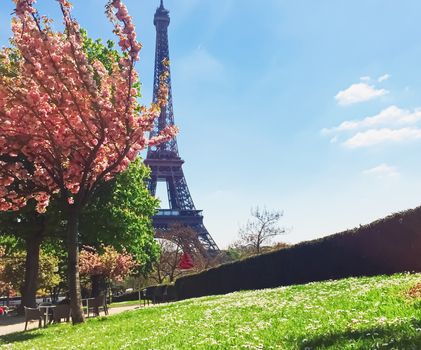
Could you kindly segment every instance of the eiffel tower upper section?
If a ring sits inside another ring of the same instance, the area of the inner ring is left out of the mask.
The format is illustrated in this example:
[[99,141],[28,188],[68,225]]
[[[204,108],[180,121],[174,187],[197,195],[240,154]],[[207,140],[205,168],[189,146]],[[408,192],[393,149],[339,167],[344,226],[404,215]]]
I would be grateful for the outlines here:
[[[147,156],[144,163],[151,168],[151,177],[149,181],[148,186],[150,193],[155,196],[158,182],[166,182],[167,188],[168,200],[170,208],[159,210],[158,214],[153,217],[153,223],[156,230],[161,232],[165,232],[170,229],[172,225],[180,225],[189,227],[193,229],[206,252],[211,255],[216,254],[219,249],[203,224],[202,210],[196,210],[185,179],[182,167],[184,161],[180,158],[176,139],[175,138],[167,142],[148,148]],[[164,70],[169,68],[164,66],[163,61],[169,59],[168,32],[168,27],[170,22],[169,11],[164,8],[163,0],[161,0],[160,6],[156,11],[154,18],[154,24],[156,28],[156,45],[153,98],[156,103],[159,91],[160,81],[160,77]],[[172,98],[171,75],[170,73],[167,81],[169,92],[167,104],[162,108],[159,116],[155,122],[154,128],[151,132],[151,136],[157,135],[166,127],[174,124],[174,119]]]
[[[154,76],[153,99],[156,103],[158,94],[160,81],[160,76],[166,68],[163,64],[163,59],[169,59],[168,28],[170,22],[169,11],[163,7],[163,0],[161,0],[160,6],[157,10],[154,17],[154,24],[156,28],[156,42],[155,63]],[[173,103],[172,100],[171,74],[170,74],[167,82],[169,90],[168,102],[165,107],[162,107],[160,116],[156,121],[154,129],[150,136],[154,136],[167,126],[170,125],[174,125]],[[175,138],[174,138],[169,141],[160,145],[153,149],[149,148],[147,158],[151,159],[162,158],[179,158],[177,142]]]

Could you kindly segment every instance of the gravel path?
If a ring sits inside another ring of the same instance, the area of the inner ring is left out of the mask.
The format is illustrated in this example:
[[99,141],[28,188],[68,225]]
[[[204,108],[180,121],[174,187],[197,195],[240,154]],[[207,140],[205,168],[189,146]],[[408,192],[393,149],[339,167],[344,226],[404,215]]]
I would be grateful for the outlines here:
[[[0,316],[0,336],[12,333],[19,332],[23,332],[25,324],[23,316],[16,316],[10,317],[4,316]],[[109,315],[114,315],[126,311],[133,310],[139,308],[139,306],[127,306],[125,307],[114,307],[109,309]],[[28,325],[28,330],[33,329],[38,327],[38,322],[30,322]],[[103,316],[103,313],[100,314]]]

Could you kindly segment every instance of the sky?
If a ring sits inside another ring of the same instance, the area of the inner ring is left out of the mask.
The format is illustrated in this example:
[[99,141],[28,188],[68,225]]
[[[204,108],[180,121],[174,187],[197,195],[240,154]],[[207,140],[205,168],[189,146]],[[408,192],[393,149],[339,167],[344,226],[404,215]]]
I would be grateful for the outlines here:
[[[293,0],[223,0],[215,1],[193,0],[164,0],[165,6],[170,10],[171,22],[169,29],[170,52],[175,120],[180,129],[177,140],[181,156],[185,161],[184,171],[196,208],[203,209],[205,225],[219,246],[224,249],[237,238],[239,228],[250,218],[250,208],[258,206],[285,212],[279,224],[286,228],[287,233],[278,239],[290,243],[314,239],[367,223],[392,213],[421,205],[421,28],[419,24],[420,0]],[[143,48],[137,68],[143,84],[143,104],[149,104],[152,96],[155,38],[153,16],[159,0],[125,0],[134,19]],[[93,38],[114,39],[104,14],[104,0],[73,0],[74,15]],[[10,32],[10,17],[13,7],[12,1],[0,0],[0,45],[6,45]],[[52,0],[37,0],[40,13],[51,15],[60,24],[56,3]]]

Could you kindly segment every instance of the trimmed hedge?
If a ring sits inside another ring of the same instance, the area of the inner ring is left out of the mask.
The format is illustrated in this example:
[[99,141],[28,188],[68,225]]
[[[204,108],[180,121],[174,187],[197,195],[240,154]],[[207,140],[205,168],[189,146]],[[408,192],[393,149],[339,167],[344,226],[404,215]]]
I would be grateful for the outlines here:
[[[179,278],[174,285],[151,287],[147,288],[147,297],[156,302],[179,300],[210,295],[224,294],[241,290],[251,290],[283,286],[350,277],[381,275],[386,275],[401,272],[421,272],[421,207],[395,214],[367,225],[330,236],[317,240],[306,242],[273,252],[256,256],[243,260],[227,264],[192,275]],[[136,292],[129,296],[116,297],[115,301],[137,300],[138,296]]]
[[288,248],[220,266],[197,274],[180,278],[174,283],[178,300],[209,295],[223,294],[236,291],[268,288],[333,279],[339,279],[354,276],[369,276],[410,271],[421,272],[421,207],[395,214],[356,229],[350,230],[314,241],[306,242]]

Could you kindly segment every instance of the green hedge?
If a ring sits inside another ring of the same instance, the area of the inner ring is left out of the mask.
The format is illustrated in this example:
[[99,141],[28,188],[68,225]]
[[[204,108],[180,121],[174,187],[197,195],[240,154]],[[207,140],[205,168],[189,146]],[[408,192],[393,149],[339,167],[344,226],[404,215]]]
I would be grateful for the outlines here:
[[368,276],[410,271],[421,272],[421,207],[393,215],[364,226],[321,239],[303,243],[288,248],[225,265],[196,274],[180,278],[175,283],[176,292],[178,300],[208,295],[223,294],[240,290],[247,290],[268,288],[355,276]]
[[[148,287],[148,297],[157,302],[178,300],[209,295],[223,294],[236,291],[260,289],[334,279],[339,279],[354,276],[361,276],[386,275],[401,272],[421,272],[421,207],[395,214],[367,225],[317,240],[302,243],[291,247],[228,264],[223,265],[200,273],[179,278],[174,285]],[[137,292],[132,295],[123,296],[120,301],[137,299]]]

